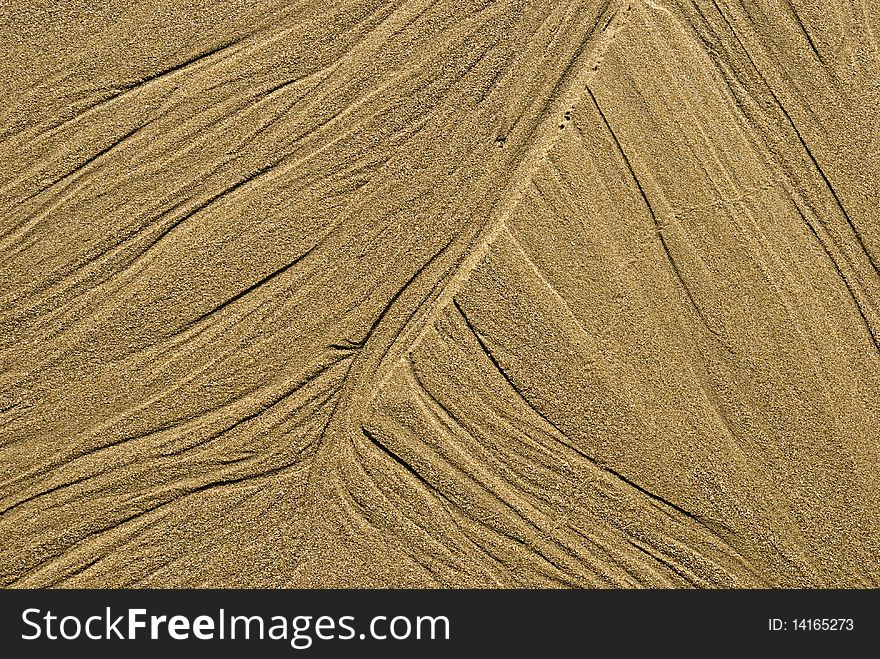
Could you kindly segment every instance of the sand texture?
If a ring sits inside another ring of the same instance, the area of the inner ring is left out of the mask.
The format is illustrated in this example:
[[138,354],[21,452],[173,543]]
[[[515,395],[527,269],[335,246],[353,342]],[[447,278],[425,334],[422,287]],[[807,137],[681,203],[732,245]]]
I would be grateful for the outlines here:
[[880,576],[880,1],[870,0],[594,0],[557,2],[430,0],[115,2],[14,0],[0,4],[0,582],[7,587],[368,587],[878,587]]

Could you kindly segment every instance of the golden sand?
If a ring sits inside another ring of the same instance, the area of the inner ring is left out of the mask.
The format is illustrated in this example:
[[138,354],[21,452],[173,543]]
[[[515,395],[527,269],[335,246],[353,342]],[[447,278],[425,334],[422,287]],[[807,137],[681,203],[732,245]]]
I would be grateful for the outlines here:
[[0,9],[0,583],[16,587],[361,586],[476,587],[877,587],[880,577],[880,3],[785,0],[390,1],[27,2],[13,1]]

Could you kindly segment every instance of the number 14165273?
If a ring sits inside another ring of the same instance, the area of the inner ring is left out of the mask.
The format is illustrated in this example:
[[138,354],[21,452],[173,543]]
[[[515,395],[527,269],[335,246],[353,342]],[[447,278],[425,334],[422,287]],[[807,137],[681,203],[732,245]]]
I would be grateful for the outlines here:
[[774,631],[854,631],[854,620],[850,618],[796,618],[785,620],[778,618],[770,618],[768,621],[768,630]]

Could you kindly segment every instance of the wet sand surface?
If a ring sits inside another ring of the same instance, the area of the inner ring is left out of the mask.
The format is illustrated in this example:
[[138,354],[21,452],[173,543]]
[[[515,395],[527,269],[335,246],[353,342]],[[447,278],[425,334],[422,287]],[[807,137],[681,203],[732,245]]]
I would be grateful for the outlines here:
[[13,587],[387,586],[394,587],[878,587],[880,580],[880,4],[871,0],[596,0],[552,2],[442,0],[313,2],[13,2],[0,6],[0,490],[0,583]]

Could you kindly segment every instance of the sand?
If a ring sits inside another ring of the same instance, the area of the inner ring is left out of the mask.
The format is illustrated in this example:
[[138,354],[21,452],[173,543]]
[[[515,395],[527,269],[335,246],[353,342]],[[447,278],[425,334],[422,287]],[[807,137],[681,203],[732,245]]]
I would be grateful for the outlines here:
[[803,0],[378,1],[13,2],[0,7],[0,540],[0,583],[8,587],[878,587],[880,571],[880,3]]

